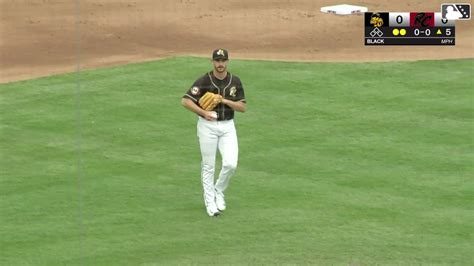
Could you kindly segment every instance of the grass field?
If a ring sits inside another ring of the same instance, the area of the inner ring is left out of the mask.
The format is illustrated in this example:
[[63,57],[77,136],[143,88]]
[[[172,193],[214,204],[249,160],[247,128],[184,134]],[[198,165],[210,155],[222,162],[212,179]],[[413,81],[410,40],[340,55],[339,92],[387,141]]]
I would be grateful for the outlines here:
[[228,209],[220,218],[207,217],[203,205],[199,173],[200,157],[196,134],[196,117],[180,105],[180,98],[196,78],[212,67],[206,59],[181,57],[157,61],[0,85],[1,134],[0,225],[0,265],[178,265],[185,264],[248,265],[297,264],[320,265],[472,265],[474,207],[473,154],[473,80],[474,60],[373,63],[294,63],[232,60],[229,70],[240,76],[246,90],[249,111],[236,117],[240,146],[239,168],[226,194]]

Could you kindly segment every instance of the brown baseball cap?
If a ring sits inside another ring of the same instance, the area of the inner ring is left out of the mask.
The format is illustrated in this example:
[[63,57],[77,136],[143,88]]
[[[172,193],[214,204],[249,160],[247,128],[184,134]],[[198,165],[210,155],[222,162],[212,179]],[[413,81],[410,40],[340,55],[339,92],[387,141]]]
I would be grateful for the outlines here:
[[212,58],[214,60],[222,59],[227,60],[229,59],[228,55],[228,51],[224,49],[217,49],[213,51]]

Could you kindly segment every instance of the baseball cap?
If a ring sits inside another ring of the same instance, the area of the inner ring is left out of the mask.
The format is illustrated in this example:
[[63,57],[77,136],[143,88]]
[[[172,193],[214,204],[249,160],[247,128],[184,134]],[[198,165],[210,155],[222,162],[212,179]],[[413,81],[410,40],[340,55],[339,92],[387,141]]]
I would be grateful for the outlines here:
[[214,60],[221,59],[228,60],[229,56],[228,58],[228,51],[224,49],[217,49],[213,51],[212,58]]

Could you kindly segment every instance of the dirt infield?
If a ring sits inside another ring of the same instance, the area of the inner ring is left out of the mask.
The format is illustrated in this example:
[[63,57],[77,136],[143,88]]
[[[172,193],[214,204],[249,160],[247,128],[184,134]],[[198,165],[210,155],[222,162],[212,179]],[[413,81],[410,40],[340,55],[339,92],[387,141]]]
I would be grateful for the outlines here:
[[[213,0],[85,0],[81,1],[61,0],[0,0],[0,83],[77,70],[78,57],[82,69],[150,60],[173,55],[188,55],[209,56],[210,51],[217,47],[229,48],[232,58],[270,59],[297,61],[303,60],[316,61],[377,61],[464,58],[474,58],[474,33],[473,20],[458,22],[456,26],[456,46],[444,47],[425,46],[421,47],[364,47],[363,42],[363,20],[361,15],[342,16],[320,13],[320,7],[334,4],[334,1],[311,0],[235,0],[221,1]],[[344,3],[367,6],[370,11],[439,11],[442,1],[408,1],[404,4],[391,1],[366,0]]]

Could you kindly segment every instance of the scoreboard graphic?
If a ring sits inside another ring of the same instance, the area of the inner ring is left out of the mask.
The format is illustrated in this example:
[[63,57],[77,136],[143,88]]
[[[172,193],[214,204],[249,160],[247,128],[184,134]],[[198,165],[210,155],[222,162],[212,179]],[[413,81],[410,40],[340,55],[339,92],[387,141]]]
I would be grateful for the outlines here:
[[365,21],[365,45],[372,46],[379,45],[455,45],[455,20],[450,20],[443,18],[441,12],[366,12],[364,17]]

